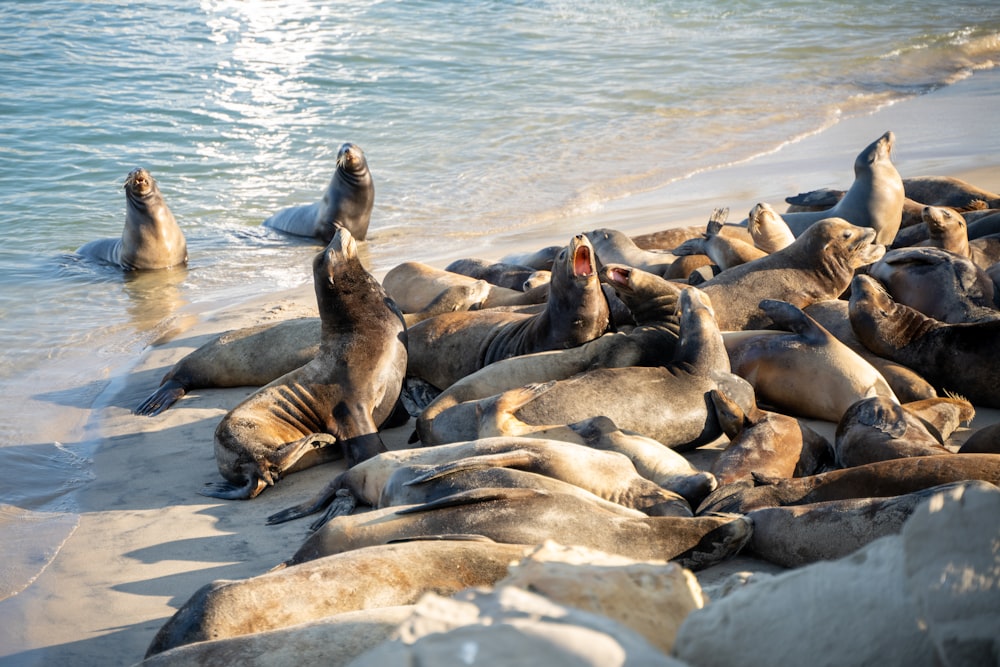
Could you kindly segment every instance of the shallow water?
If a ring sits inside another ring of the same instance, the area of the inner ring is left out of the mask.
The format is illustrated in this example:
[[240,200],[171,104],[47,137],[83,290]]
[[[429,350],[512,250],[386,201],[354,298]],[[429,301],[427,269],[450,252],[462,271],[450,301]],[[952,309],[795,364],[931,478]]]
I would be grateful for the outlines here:
[[[0,468],[9,471],[0,496],[0,537],[13,567],[1,573],[0,598],[19,591],[41,570],[73,526],[73,492],[89,479],[94,430],[88,412],[148,346],[203,308],[307,283],[316,246],[260,227],[261,220],[282,206],[317,201],[330,178],[337,149],[346,140],[364,147],[376,182],[376,200],[367,250],[370,268],[381,272],[406,259],[492,255],[491,239],[574,233],[577,216],[597,216],[609,202],[774,149],[851,116],[949,84],[1000,59],[1000,9],[995,2],[839,3],[751,1],[710,5],[693,0],[570,2],[309,2],[233,1],[143,4],[62,1],[0,4],[0,209],[5,213],[0,257]],[[119,235],[124,219],[123,177],[136,165],[149,168],[187,236],[191,260],[187,269],[130,276],[77,258],[71,251],[90,239]]]

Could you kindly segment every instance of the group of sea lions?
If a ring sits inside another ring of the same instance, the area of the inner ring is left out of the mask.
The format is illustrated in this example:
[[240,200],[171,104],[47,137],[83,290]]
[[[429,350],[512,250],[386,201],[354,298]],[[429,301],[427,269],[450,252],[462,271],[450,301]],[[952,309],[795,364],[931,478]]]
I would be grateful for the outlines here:
[[[707,226],[632,237],[608,228],[576,234],[567,243],[492,262],[469,257],[440,270],[417,262],[400,263],[380,283],[360,265],[355,244],[367,232],[330,217],[328,200],[344,197],[345,186],[332,184],[323,203],[278,213],[267,224],[329,243],[313,262],[319,316],[227,332],[177,362],[136,413],[155,416],[191,389],[265,384],[222,419],[215,433],[216,460],[226,482],[208,486],[206,496],[250,499],[295,470],[343,456],[348,467],[310,499],[269,517],[272,524],[321,512],[307,541],[275,571],[238,582],[212,582],[194,595],[160,630],[147,655],[196,641],[268,630],[353,609],[412,603],[424,591],[445,592],[497,580],[496,562],[548,538],[640,559],[667,559],[700,570],[743,551],[787,568],[835,557],[899,528],[917,504],[940,488],[973,480],[1000,485],[1000,458],[995,437],[978,437],[974,453],[962,453],[951,438],[979,407],[1000,407],[991,332],[1000,324],[992,232],[972,239],[968,213],[987,223],[1000,196],[952,178],[902,179],[890,158],[895,136],[887,131],[858,154],[849,190],[800,194],[785,215],[762,202],[739,224],[725,224],[726,209],[715,211]],[[414,417],[413,448],[387,452],[377,430],[402,424]],[[707,471],[693,467],[685,453],[728,439]],[[809,418],[837,425],[833,442],[807,424]],[[361,150],[342,149],[337,168],[350,171]],[[360,582],[365,586],[363,600],[345,595]],[[344,209],[372,209],[368,198]]]

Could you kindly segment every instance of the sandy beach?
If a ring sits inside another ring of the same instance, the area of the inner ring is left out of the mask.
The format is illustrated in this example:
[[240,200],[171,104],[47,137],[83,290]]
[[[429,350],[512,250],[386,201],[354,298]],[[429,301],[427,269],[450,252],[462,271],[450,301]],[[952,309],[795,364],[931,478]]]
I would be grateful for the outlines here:
[[[248,296],[246,303],[222,304],[207,312],[179,312],[174,336],[146,350],[127,375],[113,380],[87,426],[101,442],[92,462],[95,479],[80,490],[81,521],[51,564],[27,590],[0,603],[0,665],[131,665],[140,661],[156,631],[195,590],[214,579],[236,579],[261,574],[291,555],[308,535],[306,520],[267,527],[266,516],[306,499],[343,467],[335,463],[293,474],[251,501],[216,501],[197,494],[199,487],[219,479],[212,447],[213,432],[220,419],[255,388],[196,390],[163,414],[150,418],[131,415],[131,410],[157,386],[165,370],[220,331],[317,313],[311,285],[298,290]],[[636,234],[671,227],[704,224],[713,207],[729,206],[735,219],[761,200],[782,209],[784,196],[821,187],[848,187],[852,178],[851,165],[858,150],[887,130],[895,131],[898,143],[893,160],[902,176],[957,175],[989,190],[1000,190],[1000,137],[995,130],[996,105],[1000,100],[1000,70],[981,72],[948,88],[891,106],[869,116],[848,119],[827,130],[775,152],[610,203],[575,222],[579,232],[605,226]],[[497,259],[510,252],[566,242],[564,238],[528,238],[511,234],[466,255]],[[774,570],[774,566],[743,557],[702,575],[706,580],[740,568]],[[413,422],[381,434],[389,449],[405,448]],[[398,261],[421,260],[442,267],[450,260],[428,248]],[[722,443],[717,442],[691,455],[697,464],[707,466]],[[996,419],[995,411],[980,410],[972,429]],[[809,421],[810,425],[832,438],[834,424]],[[671,156],[655,155],[650,160],[669,160]]]

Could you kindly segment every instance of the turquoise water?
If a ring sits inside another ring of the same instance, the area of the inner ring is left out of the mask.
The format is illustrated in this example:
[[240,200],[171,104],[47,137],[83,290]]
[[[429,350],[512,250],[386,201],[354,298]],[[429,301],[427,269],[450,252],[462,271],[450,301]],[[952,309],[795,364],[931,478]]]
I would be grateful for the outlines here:
[[[259,227],[262,220],[282,206],[316,201],[329,180],[338,146],[348,140],[365,149],[377,188],[367,251],[372,270],[383,271],[401,261],[454,255],[490,256],[491,238],[574,231],[574,216],[598,214],[609,202],[656,188],[705,169],[740,161],[884,105],[947,85],[1000,60],[1000,7],[991,2],[728,2],[615,0],[560,2],[350,2],[236,0],[142,4],[54,1],[0,3],[0,329],[0,468],[8,472],[0,486],[0,540],[12,535],[4,556],[21,565],[0,571],[0,597],[17,592],[43,567],[72,527],[73,491],[89,481],[94,425],[86,419],[137,357],[185,312],[306,283],[315,246]],[[90,239],[120,235],[124,217],[123,179],[135,165],[150,169],[187,236],[191,261],[187,270],[123,277],[118,271],[79,260],[71,251]]]

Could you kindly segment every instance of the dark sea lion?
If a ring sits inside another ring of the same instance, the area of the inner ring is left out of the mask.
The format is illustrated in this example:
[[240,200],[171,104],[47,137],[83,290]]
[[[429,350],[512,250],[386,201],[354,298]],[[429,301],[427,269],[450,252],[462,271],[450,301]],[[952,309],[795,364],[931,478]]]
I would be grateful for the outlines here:
[[536,315],[488,310],[440,314],[415,325],[408,330],[408,374],[420,378],[441,389],[493,362],[515,356],[536,352],[574,347],[598,337],[607,330],[610,322],[610,310],[598,278],[593,250],[585,236],[577,235],[559,254],[553,267],[545,309]]
[[[892,459],[916,456],[951,455],[951,451],[944,446],[940,438],[940,431],[936,428],[937,435],[933,434],[917,413],[907,410],[907,406],[880,396],[857,401],[845,412],[836,429],[834,449],[837,466],[844,468]],[[957,415],[965,410],[974,412],[971,405],[961,400],[943,397],[931,400],[950,406]]]
[[600,266],[612,263],[625,265],[640,269],[653,274],[662,276],[668,271],[676,258],[674,254],[665,251],[643,250],[636,245],[629,236],[622,232],[614,229],[603,228],[590,231],[585,234],[593,247],[598,259]]
[[878,395],[897,400],[891,388],[879,372],[863,358],[827,331],[799,308],[786,302],[766,299],[759,304],[761,310],[782,332],[762,332],[757,335],[742,334],[725,336],[732,370],[752,384],[758,402],[769,405],[782,412],[836,423],[850,406],[862,398]]
[[437,268],[421,262],[408,261],[396,265],[386,273],[382,280],[383,287],[404,313],[417,313],[426,309],[444,294],[454,290],[464,288],[468,290],[469,298],[463,310],[474,310],[507,306],[531,305],[543,303],[548,299],[548,284],[542,284],[526,291],[497,286],[485,280]]
[[976,429],[962,444],[958,451],[959,454],[968,454],[972,453],[987,454],[1000,454],[1000,423],[994,423]]
[[973,220],[968,220],[967,229],[967,233],[970,241],[980,238],[1000,233],[1000,211],[994,211],[989,215],[978,217]]
[[322,326],[320,350],[314,359],[256,391],[227,414],[215,430],[215,452],[219,471],[228,482],[208,485],[201,494],[228,499],[251,499],[285,474],[346,454],[349,467],[385,450],[377,428],[392,413],[399,395],[406,364],[405,330],[402,317],[377,280],[363,268],[357,254],[357,244],[345,228],[338,228],[328,246],[313,259],[314,282]]
[[967,258],[937,247],[915,247],[890,250],[867,269],[867,274],[877,279],[896,302],[909,306],[928,316],[943,322],[956,323],[987,320],[1000,317],[1000,311],[995,307],[997,292],[993,282],[983,269]]
[[757,203],[747,217],[747,229],[754,245],[765,253],[770,254],[786,247],[794,242],[795,238],[788,226],[777,212],[769,205],[765,203]]
[[531,252],[515,253],[502,257],[500,261],[504,263],[521,265],[530,267],[540,270],[551,270],[557,256],[562,250],[564,246],[553,245],[544,247]]
[[361,148],[351,142],[340,145],[336,159],[336,168],[321,201],[282,209],[264,221],[262,225],[298,236],[316,238],[326,244],[330,242],[337,228],[346,228],[357,241],[364,241],[367,236],[375,195],[374,184],[365,155]]
[[307,363],[314,358],[320,347],[321,327],[319,318],[307,317],[237,329],[223,333],[202,345],[175,363],[164,376],[159,387],[133,410],[134,414],[152,416],[165,411],[190,390],[217,387],[262,386]]
[[129,173],[124,183],[126,198],[126,209],[125,224],[121,237],[114,239],[100,239],[88,242],[76,250],[77,254],[118,266],[126,271],[139,270],[164,269],[187,264],[188,256],[185,237],[163,197],[155,180],[145,168],[136,168]]
[[[614,451],[603,451],[583,445],[559,441],[528,438],[485,438],[430,447],[383,452],[339,474],[318,494],[301,504],[269,516],[268,523],[273,524],[303,517],[328,508],[322,517],[310,527],[314,530],[334,516],[350,513],[358,503],[380,508],[390,479],[404,466],[424,466],[428,474],[433,475],[436,466],[442,474],[451,470],[480,469],[485,466],[510,468],[539,474],[580,487],[605,500],[633,509],[653,514],[674,511],[678,497],[676,493],[665,491],[663,486],[639,475],[629,457]],[[690,478],[698,474],[691,469]],[[396,479],[397,485],[407,481]]]
[[577,545],[639,560],[673,560],[690,569],[701,569],[735,555],[750,537],[750,522],[740,515],[718,515],[698,517],[638,517],[612,512],[578,496],[525,489],[484,489],[455,494],[427,504],[377,510],[362,514],[336,517],[310,536],[286,564],[293,565],[351,550],[408,538],[438,535],[480,535],[502,543],[539,544],[549,539],[559,543]]
[[1000,195],[980,188],[961,179],[943,176],[921,176],[902,179],[903,186],[907,197],[926,205],[939,206],[945,206],[958,209],[968,209],[974,207],[977,201],[981,201],[990,207],[1000,207]]
[[951,456],[926,456],[891,459],[848,468],[829,471],[810,476],[772,480],[757,479],[756,484],[743,481],[720,487],[706,498],[698,508],[696,514],[708,512],[736,512],[745,514],[758,508],[807,504],[817,502],[855,498],[900,496],[943,484],[968,480],[981,480],[995,485],[1000,484],[1000,454],[964,454]]
[[355,550],[241,580],[217,580],[200,588],[159,630],[146,652],[146,658],[181,645],[273,630],[356,610],[413,604],[426,592],[448,595],[472,586],[488,586],[505,577],[510,563],[522,559],[535,545],[498,544],[487,540],[442,540],[406,542]]
[[760,249],[754,244],[734,237],[721,234],[729,209],[714,209],[703,237],[687,240],[672,251],[674,255],[681,256],[696,255],[700,254],[708,256],[719,269],[723,270],[758,259],[769,253]]
[[896,303],[881,285],[871,276],[857,275],[852,284],[849,313],[852,326],[859,340],[873,352],[918,370],[940,392],[950,392],[964,397],[977,406],[1000,407],[1000,389],[996,382],[1000,367],[1000,357],[996,353],[996,341],[1000,331],[1000,319],[971,323],[949,324],[935,320],[906,305]]
[[936,494],[958,486],[989,486],[985,483],[977,481],[961,481],[928,488],[900,495],[881,498],[861,498],[836,500],[792,506],[760,508],[751,511],[746,515],[754,524],[753,534],[746,550],[747,554],[787,568],[795,568],[822,560],[835,560],[846,556],[874,540],[884,536],[899,533],[902,526],[920,504]]
[[900,226],[904,196],[904,190],[902,180],[891,159],[891,152],[896,138],[890,130],[861,151],[854,162],[855,179],[845,195],[832,208],[825,210],[784,213],[782,217],[794,235],[798,238],[810,226],[821,220],[832,217],[842,218],[855,225],[876,230],[875,242],[882,244],[891,244]]
[[712,464],[711,470],[721,486],[743,479],[752,479],[753,473],[771,477],[785,477],[813,475],[832,462],[832,449],[830,443],[821,435],[794,417],[753,407],[746,412],[720,390],[712,390],[711,397],[722,428],[731,441]]
[[540,270],[525,266],[474,258],[463,258],[454,261],[447,265],[444,270],[468,276],[477,279],[484,280],[496,286],[523,291],[549,282],[551,276],[548,271]]
[[643,435],[680,451],[700,446],[717,438],[722,433],[708,395],[711,389],[722,387],[743,406],[752,400],[752,389],[746,381],[730,372],[729,359],[707,297],[695,288],[687,287],[680,296],[681,336],[671,362],[663,366],[649,367],[595,368],[566,379],[522,387],[470,404],[479,418],[479,435],[528,435],[550,431],[600,415],[610,418],[621,429]]
[[851,326],[848,313],[848,301],[840,299],[829,299],[814,303],[805,308],[804,312],[843,343],[867,361],[881,374],[897,397],[902,402],[910,402],[938,396],[936,390],[919,373],[908,367],[875,354],[863,345],[857,338]]
[[785,301],[802,309],[818,300],[837,298],[846,290],[857,268],[874,262],[884,254],[884,246],[876,243],[874,230],[853,225],[842,219],[830,218],[811,225],[790,245],[766,256],[723,272],[698,286],[711,298],[720,329],[725,331],[768,328],[772,321],[758,308],[762,298]]
[[[649,233],[639,234],[630,237],[637,247],[643,250],[653,250],[670,251],[687,240],[700,237],[704,232],[704,226],[691,225],[689,226],[668,228]],[[727,233],[731,227],[725,226],[723,233]]]

